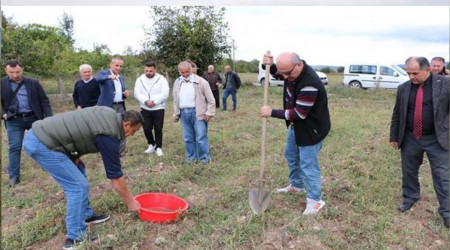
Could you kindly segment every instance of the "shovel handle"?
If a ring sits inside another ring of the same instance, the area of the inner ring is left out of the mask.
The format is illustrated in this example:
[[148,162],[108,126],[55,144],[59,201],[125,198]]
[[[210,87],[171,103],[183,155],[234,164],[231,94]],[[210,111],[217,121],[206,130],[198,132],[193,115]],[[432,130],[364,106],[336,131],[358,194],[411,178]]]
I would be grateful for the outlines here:
[[[262,127],[261,148],[261,158],[260,169],[259,190],[259,201],[261,202],[263,194],[264,177],[265,165],[265,157],[266,135],[267,121],[267,117],[263,117],[262,120]],[[264,106],[268,104],[269,83],[270,71],[270,64],[265,64],[265,71],[264,92],[264,102],[263,104]],[[268,52],[266,54],[270,55],[270,51],[266,51]]]

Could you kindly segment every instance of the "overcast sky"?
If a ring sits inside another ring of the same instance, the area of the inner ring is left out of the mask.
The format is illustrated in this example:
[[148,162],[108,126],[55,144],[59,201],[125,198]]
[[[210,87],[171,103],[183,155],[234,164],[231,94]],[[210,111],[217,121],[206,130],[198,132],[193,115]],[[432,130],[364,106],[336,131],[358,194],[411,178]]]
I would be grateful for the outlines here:
[[[448,62],[449,56],[449,6],[326,6],[327,1],[317,1],[322,5],[310,6],[226,6],[225,20],[229,25],[229,35],[236,41],[235,60],[245,60],[260,59],[265,51],[270,50],[275,55],[285,51],[295,51],[311,65],[343,65],[356,62],[383,63],[403,63],[406,58],[413,55],[426,57],[443,56]],[[10,6],[2,6],[2,10],[6,17],[10,17],[19,24],[36,23],[58,27],[58,20],[65,12],[74,18],[75,47],[92,50],[94,43],[108,45],[112,52],[120,54],[130,45],[134,50],[142,49],[141,43],[145,38],[143,27],[150,27],[149,6],[139,6]],[[401,1],[421,3],[423,1]],[[147,1],[153,3],[159,1]]]

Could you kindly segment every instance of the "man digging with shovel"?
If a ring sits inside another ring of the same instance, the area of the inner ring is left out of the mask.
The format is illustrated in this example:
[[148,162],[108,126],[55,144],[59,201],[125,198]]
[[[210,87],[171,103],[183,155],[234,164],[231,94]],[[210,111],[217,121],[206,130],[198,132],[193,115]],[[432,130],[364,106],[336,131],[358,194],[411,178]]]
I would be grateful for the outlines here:
[[287,187],[278,189],[277,192],[301,193],[306,187],[307,205],[303,213],[305,215],[316,214],[320,209],[324,207],[325,203],[321,198],[321,172],[318,157],[319,152],[322,146],[322,142],[327,135],[331,126],[327,100],[327,93],[320,79],[311,67],[295,53],[282,53],[277,58],[277,66],[273,62],[273,58],[270,54],[266,53],[263,59],[263,67],[270,64],[270,73],[273,75],[277,73],[283,76],[285,80],[284,84],[283,99],[283,109],[276,110],[265,104],[260,110],[261,117],[273,117],[285,120],[288,129],[285,150],[285,155],[290,171],[289,177],[290,183]]

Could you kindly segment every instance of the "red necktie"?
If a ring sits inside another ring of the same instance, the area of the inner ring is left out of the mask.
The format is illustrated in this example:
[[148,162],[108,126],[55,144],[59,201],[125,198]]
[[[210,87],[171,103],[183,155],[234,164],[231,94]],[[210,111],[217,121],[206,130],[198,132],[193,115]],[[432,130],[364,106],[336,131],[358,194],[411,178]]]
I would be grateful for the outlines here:
[[420,84],[418,89],[417,90],[415,105],[414,117],[413,132],[414,137],[419,140],[421,138],[422,134],[422,118],[423,98],[423,85],[425,84]]

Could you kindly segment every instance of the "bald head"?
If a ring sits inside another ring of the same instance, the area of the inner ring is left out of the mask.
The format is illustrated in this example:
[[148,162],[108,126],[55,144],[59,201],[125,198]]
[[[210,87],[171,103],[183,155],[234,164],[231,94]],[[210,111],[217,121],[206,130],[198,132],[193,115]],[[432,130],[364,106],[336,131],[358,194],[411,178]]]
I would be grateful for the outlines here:
[[406,60],[405,65],[405,70],[407,73],[410,79],[413,84],[421,84],[425,82],[428,78],[430,75],[430,65],[428,61],[425,57],[411,57]]
[[291,81],[295,80],[300,74],[303,68],[303,65],[300,58],[298,54],[291,52],[284,52],[279,55],[276,59],[277,65],[276,65],[279,72],[286,80]]
[[214,73],[214,69],[215,69],[213,65],[209,65],[208,68],[208,72],[212,73],[213,71]]

